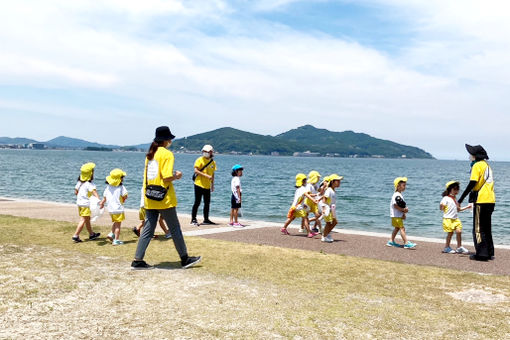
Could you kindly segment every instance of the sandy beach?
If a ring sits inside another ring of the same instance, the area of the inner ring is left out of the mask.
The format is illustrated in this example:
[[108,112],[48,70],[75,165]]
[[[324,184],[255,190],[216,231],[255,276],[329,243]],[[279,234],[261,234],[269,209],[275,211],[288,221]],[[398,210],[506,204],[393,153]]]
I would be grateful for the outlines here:
[[[297,225],[293,225],[290,230],[291,236],[281,235],[279,231],[280,224],[260,221],[243,221],[247,226],[243,228],[234,228],[227,225],[228,218],[213,217],[218,224],[214,226],[206,225],[196,227],[189,225],[190,216],[186,214],[179,214],[180,223],[185,236],[196,236],[206,238],[307,250],[392,261],[420,265],[427,265],[480,273],[503,275],[510,275],[510,246],[502,245],[497,245],[494,261],[484,262],[471,261],[467,255],[441,253],[444,240],[410,236],[410,239],[419,244],[415,250],[408,250],[384,246],[389,236],[383,234],[339,229],[334,234],[335,242],[330,244],[321,242],[319,236],[312,240],[308,239],[305,234],[298,233]],[[0,214],[59,221],[78,222],[76,206],[72,204],[38,201],[0,197]],[[123,228],[131,228],[139,223],[137,210],[127,209]],[[465,232],[463,236],[464,244],[470,251],[474,251],[470,232]],[[94,224],[101,226],[107,226],[111,224],[109,216],[106,212]]]

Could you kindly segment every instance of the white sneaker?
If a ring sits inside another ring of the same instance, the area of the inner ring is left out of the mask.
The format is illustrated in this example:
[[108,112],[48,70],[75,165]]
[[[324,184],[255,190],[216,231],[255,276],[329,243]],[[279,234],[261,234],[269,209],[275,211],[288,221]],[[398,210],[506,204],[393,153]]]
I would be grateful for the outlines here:
[[456,253],[456,251],[449,247],[445,247],[443,251],[441,252],[446,253],[452,254]]
[[306,233],[307,232],[306,229],[301,228],[300,230],[299,228],[299,233]]
[[330,241],[328,242],[334,242],[334,238],[333,240],[331,233],[329,233],[326,238]]
[[321,237],[321,241],[323,242],[332,243],[333,241],[333,239],[329,237],[331,235],[329,235],[325,237],[323,236]]
[[460,247],[456,249],[456,252],[462,254],[467,254],[469,253],[468,249],[467,249],[464,247]]

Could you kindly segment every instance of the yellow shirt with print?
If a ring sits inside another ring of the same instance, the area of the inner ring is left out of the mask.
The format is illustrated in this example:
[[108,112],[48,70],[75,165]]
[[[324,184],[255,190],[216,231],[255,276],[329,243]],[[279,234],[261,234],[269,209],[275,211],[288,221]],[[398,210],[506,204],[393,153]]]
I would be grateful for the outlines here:
[[163,178],[168,178],[173,176],[174,160],[174,156],[172,152],[163,147],[159,147],[154,155],[154,159],[158,164],[158,171],[156,176],[154,179],[147,179],[147,169],[148,162],[147,158],[145,159],[144,182],[144,194],[146,184],[145,179],[146,177],[149,185],[159,185],[167,188],[167,193],[162,201],[156,201],[144,197],[144,207],[147,209],[166,209],[178,206],[177,205],[177,199],[172,182],[164,183]]
[[493,178],[492,171],[486,161],[478,161],[472,166],[470,181],[476,181],[477,183],[473,189],[473,191],[478,191],[478,197],[476,203],[495,203],[494,183]]
[[[195,161],[194,168],[196,168],[202,172],[207,174],[208,175],[212,176],[216,170],[216,164],[214,160],[205,168],[206,169],[200,170],[211,160],[202,156]],[[194,184],[205,189],[210,189],[211,187],[211,181],[210,179],[200,175],[198,175],[195,180]]]

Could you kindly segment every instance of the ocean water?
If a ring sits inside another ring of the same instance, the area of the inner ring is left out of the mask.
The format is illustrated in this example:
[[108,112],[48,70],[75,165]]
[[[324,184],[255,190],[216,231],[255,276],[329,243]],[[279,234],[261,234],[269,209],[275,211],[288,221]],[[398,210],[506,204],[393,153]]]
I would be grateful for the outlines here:
[[[377,232],[390,233],[389,204],[393,191],[393,178],[400,176],[408,177],[407,189],[403,194],[410,210],[406,222],[406,228],[409,235],[442,238],[446,235],[442,230],[442,215],[438,208],[445,183],[450,180],[460,180],[462,191],[469,180],[470,168],[466,153],[466,161],[399,159],[302,158],[290,157],[216,155],[217,168],[215,190],[212,195],[211,216],[228,217],[230,212],[230,195],[231,167],[238,162],[245,170],[242,178],[243,198],[243,218],[275,222],[275,226],[283,224],[294,195],[294,175],[299,172],[307,173],[311,170],[317,170],[324,176],[334,172],[344,176],[341,186],[337,191],[339,228]],[[101,196],[105,186],[105,178],[111,169],[119,167],[128,173],[124,183],[130,194],[125,207],[137,209],[140,201],[140,190],[143,180],[144,152],[110,152],[43,150],[0,150],[0,196],[75,203],[74,188],[82,164],[90,161],[96,163],[95,183]],[[490,162],[494,172],[497,202],[493,217],[493,233],[495,243],[510,245],[510,162]],[[199,155],[175,153],[175,169],[183,172],[183,179],[174,183],[179,203],[177,209],[179,213],[190,213],[193,202],[193,183],[191,179],[194,161]],[[469,210],[458,214],[464,225],[464,239],[471,243],[472,215]],[[199,222],[202,216],[202,205],[199,209]]]

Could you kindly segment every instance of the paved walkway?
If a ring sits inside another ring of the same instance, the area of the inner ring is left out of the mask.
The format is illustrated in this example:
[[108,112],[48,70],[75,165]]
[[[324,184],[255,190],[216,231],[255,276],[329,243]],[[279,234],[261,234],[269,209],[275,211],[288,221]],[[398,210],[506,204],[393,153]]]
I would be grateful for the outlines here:
[[[389,235],[374,233],[343,230],[334,233],[335,242],[329,244],[321,242],[319,235],[312,239],[308,239],[305,234],[298,233],[297,226],[289,228],[291,236],[281,235],[278,224],[259,221],[246,221],[247,226],[243,228],[234,228],[227,225],[229,219],[221,218],[212,219],[220,225],[195,227],[189,225],[190,216],[182,213],[179,217],[184,236],[198,236],[207,238],[291,248],[369,258],[421,265],[428,265],[487,274],[510,275],[510,246],[496,246],[496,257],[493,261],[485,262],[470,261],[468,255],[446,254],[441,253],[444,240],[415,237],[410,236],[410,240],[419,244],[415,250],[410,250],[385,246]],[[75,204],[69,204],[2,198],[0,196],[0,214],[73,222],[78,223],[77,210]],[[122,223],[124,228],[130,228],[138,224],[138,211],[131,209],[126,210],[126,221]],[[109,215],[105,214],[99,218],[95,224],[103,226],[111,226]],[[474,251],[470,233],[466,233],[464,237],[465,245],[469,250]]]

